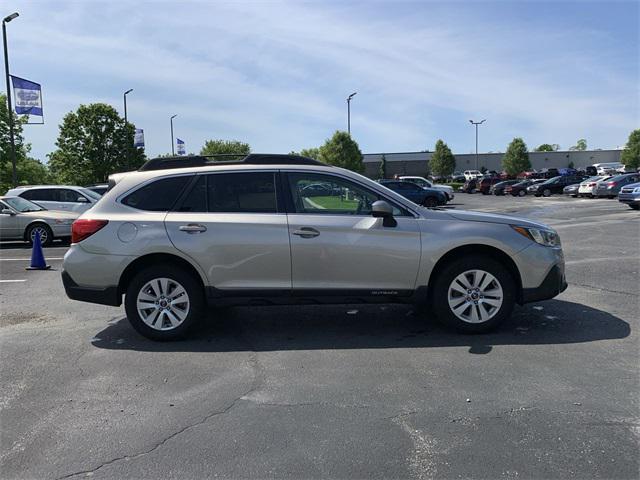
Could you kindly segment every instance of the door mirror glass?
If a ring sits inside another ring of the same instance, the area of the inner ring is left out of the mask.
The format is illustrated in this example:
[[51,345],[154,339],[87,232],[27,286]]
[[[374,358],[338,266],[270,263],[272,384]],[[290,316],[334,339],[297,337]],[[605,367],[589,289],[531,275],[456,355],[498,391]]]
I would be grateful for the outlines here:
[[80,203],[86,203],[89,201],[83,196],[78,196],[76,201]]

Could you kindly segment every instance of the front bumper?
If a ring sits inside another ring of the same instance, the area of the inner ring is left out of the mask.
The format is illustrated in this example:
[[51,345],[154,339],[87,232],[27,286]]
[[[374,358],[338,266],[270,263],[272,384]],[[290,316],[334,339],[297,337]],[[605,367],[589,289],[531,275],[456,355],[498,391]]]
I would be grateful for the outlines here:
[[563,269],[561,269],[559,265],[554,265],[545,278],[540,286],[533,288],[522,288],[521,304],[550,299],[565,291],[568,286]]
[[636,193],[621,193],[617,196],[619,201],[628,205],[640,205],[640,194]]
[[70,299],[74,300],[113,306],[120,306],[122,303],[122,295],[118,293],[117,285],[103,288],[89,287],[82,287],[77,284],[66,271],[62,271],[62,279],[66,294]]

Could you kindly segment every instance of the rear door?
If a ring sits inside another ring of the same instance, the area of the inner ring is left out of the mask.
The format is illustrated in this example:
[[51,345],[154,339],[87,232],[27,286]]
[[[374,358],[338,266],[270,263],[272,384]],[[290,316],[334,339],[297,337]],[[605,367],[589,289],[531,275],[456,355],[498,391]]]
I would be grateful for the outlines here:
[[78,212],[83,212],[89,209],[92,205],[89,199],[83,194],[72,189],[60,188],[56,190],[56,195],[59,201],[60,209],[67,211]]
[[243,171],[198,175],[193,186],[176,208],[166,216],[165,223],[168,234],[175,247],[195,260],[206,274],[210,285],[222,293],[226,290],[238,294],[256,295],[260,289],[268,294],[278,290],[291,291],[291,268],[289,238],[286,213],[278,201],[277,183],[278,173],[274,171]]
[[[292,281],[294,293],[314,292],[331,295],[342,295],[347,292],[368,295],[401,295],[414,289],[421,256],[421,238],[417,220],[412,214],[396,205],[393,213],[398,224],[394,227],[383,226],[382,219],[371,217],[371,204],[383,196],[362,185],[341,176],[302,171],[292,171],[282,175],[286,193],[289,225],[289,238],[291,243]],[[331,183],[333,194],[325,197],[306,197],[304,186],[317,182]]]

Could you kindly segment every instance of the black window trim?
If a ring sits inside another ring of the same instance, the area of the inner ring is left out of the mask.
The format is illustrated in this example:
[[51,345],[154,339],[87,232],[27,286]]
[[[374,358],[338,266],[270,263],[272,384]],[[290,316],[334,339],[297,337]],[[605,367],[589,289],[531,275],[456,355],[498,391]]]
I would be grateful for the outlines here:
[[[379,196],[381,200],[387,201],[391,206],[399,209],[399,210],[408,212],[408,215],[401,215],[400,218],[418,218],[421,216],[412,209],[390,198],[383,193],[371,188],[371,187],[349,177],[340,174],[336,172],[328,172],[312,170],[292,169],[290,170],[281,170],[281,184],[283,192],[285,195],[285,201],[286,213],[290,215],[321,215],[328,216],[328,214],[304,212],[297,212],[290,187],[289,176],[290,173],[319,175],[331,177],[337,177],[342,180],[353,183],[367,191],[373,191]],[[334,213],[334,215],[363,218],[371,217],[371,214],[348,214]]]
[[[253,215],[282,215],[286,214],[284,203],[284,199],[281,186],[280,171],[271,169],[255,169],[243,170],[229,170],[214,172],[209,171],[195,173],[193,179],[186,187],[170,211],[171,213],[198,214],[231,214],[238,215],[242,214]],[[182,205],[193,189],[196,185],[201,176],[205,176],[205,185],[209,184],[207,176],[214,175],[237,174],[245,174],[247,173],[271,173],[274,177],[274,182],[276,201],[276,212],[187,212],[183,212],[179,210]]]

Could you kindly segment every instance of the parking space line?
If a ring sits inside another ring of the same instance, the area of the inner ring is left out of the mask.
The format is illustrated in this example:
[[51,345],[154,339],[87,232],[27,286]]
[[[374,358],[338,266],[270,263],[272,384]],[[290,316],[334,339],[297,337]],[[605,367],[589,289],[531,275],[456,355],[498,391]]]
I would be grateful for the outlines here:
[[[0,261],[30,261],[30,257],[26,258],[1,258],[0,256]],[[50,257],[46,256],[44,257],[48,260],[62,260],[65,258],[63,257]]]
[[10,280],[0,280],[0,283],[15,283],[26,282],[26,279],[14,279]]

